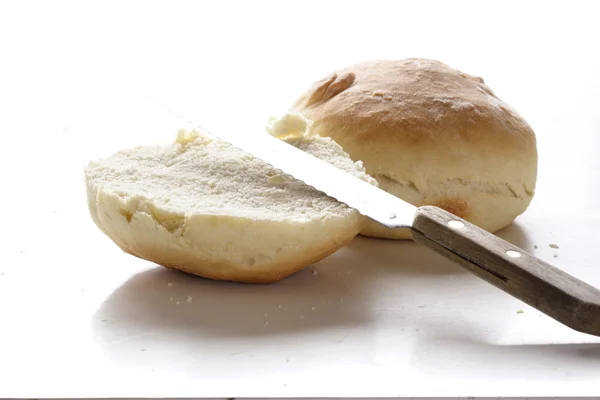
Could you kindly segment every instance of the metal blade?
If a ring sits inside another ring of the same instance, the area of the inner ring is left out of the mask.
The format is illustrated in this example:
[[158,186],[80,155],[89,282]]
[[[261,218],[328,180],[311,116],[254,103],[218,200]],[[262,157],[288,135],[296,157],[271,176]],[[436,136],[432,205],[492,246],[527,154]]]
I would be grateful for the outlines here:
[[357,210],[363,215],[372,219],[390,228],[408,228],[412,226],[416,207],[406,202],[307,153],[267,133],[254,135],[238,135],[225,129],[218,132],[207,130],[179,114],[169,107],[155,100],[153,101],[176,116],[186,121],[203,132],[230,144],[248,154],[263,161],[347,205]]

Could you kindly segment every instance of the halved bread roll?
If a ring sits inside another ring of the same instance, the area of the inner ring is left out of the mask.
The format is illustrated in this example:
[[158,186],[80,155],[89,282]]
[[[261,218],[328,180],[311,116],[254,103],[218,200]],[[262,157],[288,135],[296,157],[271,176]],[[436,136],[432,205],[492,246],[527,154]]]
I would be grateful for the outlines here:
[[[368,174],[375,178],[381,188],[417,206],[434,205],[445,209],[493,233],[508,225],[527,209],[534,195],[536,185],[538,156],[534,131],[520,115],[489,88],[480,77],[469,75],[440,62],[426,59],[370,61],[343,68],[316,82],[298,98],[289,111],[299,112],[312,121],[309,131],[334,139],[355,160],[362,160]],[[412,237],[409,229],[390,230],[368,221],[361,233],[370,236],[402,239]]]
[[[212,279],[254,283],[268,283],[277,281],[335,252],[356,236],[364,219],[358,212],[293,178],[223,142],[192,131],[180,133],[176,142],[165,146],[138,147],[118,152],[105,159],[89,163],[85,171],[89,210],[96,225],[125,252],[160,265]],[[374,180],[365,174],[361,163],[356,163],[331,139],[313,135],[286,140],[291,144],[360,178],[375,184]]]

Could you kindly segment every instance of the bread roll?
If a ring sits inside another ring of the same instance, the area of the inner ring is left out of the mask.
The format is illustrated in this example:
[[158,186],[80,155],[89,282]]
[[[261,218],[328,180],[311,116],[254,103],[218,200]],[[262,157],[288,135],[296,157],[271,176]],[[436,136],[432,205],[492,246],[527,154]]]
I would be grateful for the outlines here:
[[[181,132],[176,143],[167,146],[139,147],[121,151],[105,159],[90,163],[85,170],[89,210],[96,225],[125,252],[161,265],[212,279],[254,283],[268,283],[277,281],[331,254],[349,242],[358,234],[363,218],[358,212],[225,143],[194,132]],[[296,139],[288,139],[289,143],[356,176],[375,184],[374,180],[366,175],[360,163],[354,163],[342,149],[329,138],[303,136]]]
[[[341,69],[317,82],[299,98],[291,108],[313,121],[308,131],[333,138],[355,160],[362,160],[368,174],[375,178],[381,188],[417,206],[435,204],[493,233],[508,225],[529,206],[535,191],[538,160],[535,135],[528,123],[513,109],[497,97],[481,78],[469,75],[436,61],[423,59],[408,59],[400,61],[371,61]],[[360,233],[370,236],[392,238],[411,238],[410,231],[406,229],[391,231],[371,221]]]

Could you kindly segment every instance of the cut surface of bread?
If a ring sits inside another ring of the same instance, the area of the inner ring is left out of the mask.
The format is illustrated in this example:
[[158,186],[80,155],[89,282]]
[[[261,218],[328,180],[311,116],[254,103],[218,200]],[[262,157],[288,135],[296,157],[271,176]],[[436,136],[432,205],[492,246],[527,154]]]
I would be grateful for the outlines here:
[[[360,229],[364,219],[358,212],[226,143],[195,132],[181,132],[174,143],[164,146],[142,146],[120,151],[104,159],[89,163],[85,171],[89,211],[95,224],[125,252],[160,265],[212,279],[254,283],[268,283],[277,281],[333,253],[353,239]],[[360,178],[376,184],[374,180],[366,175],[361,163],[355,163],[332,139],[315,136],[302,136],[286,142]]]

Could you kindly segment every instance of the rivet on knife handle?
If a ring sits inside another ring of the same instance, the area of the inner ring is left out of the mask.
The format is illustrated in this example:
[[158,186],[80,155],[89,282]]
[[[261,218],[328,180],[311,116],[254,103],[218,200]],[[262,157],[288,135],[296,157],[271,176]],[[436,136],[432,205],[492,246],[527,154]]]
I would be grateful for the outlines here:
[[413,234],[414,240],[427,246],[458,263],[479,277],[566,325],[578,331],[600,336],[600,290],[593,287],[539,259],[502,239],[439,208],[425,205],[417,210],[413,226]]

